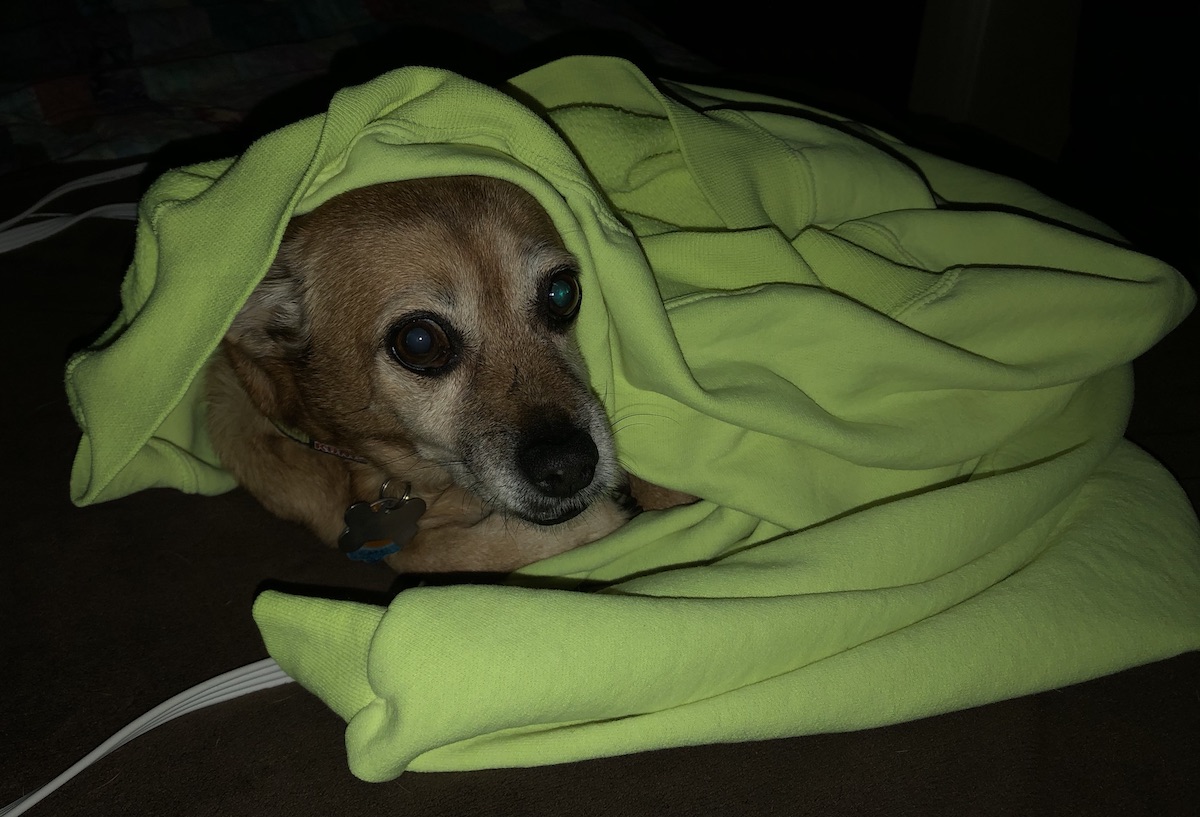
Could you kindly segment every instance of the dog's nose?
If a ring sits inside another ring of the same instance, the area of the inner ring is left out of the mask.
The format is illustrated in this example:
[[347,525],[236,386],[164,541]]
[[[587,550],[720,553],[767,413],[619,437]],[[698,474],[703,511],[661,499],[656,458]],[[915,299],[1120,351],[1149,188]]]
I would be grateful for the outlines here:
[[599,456],[595,443],[586,431],[564,420],[539,425],[529,430],[517,454],[520,469],[533,485],[547,496],[563,498],[571,496],[591,484]]

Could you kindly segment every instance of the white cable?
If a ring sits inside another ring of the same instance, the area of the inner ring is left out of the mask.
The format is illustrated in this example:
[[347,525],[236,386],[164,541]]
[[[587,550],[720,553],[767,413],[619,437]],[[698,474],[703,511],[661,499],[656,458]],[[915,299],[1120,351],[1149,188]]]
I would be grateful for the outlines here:
[[292,682],[273,659],[267,658],[213,678],[169,699],[130,723],[61,774],[39,789],[19,798],[0,810],[0,817],[18,817],[91,765],[135,738],[182,715],[248,694]]
[[[87,218],[103,218],[127,220],[137,220],[137,204],[129,202],[101,205],[79,214],[44,217],[40,221],[0,230],[0,254],[11,251],[52,236]],[[40,214],[28,214],[27,218],[40,217]]]
[[[56,214],[38,212],[41,208],[58,198],[73,191],[103,184],[137,175],[147,166],[144,162],[109,170],[83,177],[64,184],[52,191],[21,213],[0,223],[0,254],[5,253],[50,237],[87,218],[103,218],[127,220],[137,220],[137,205],[133,202],[110,203],[98,206],[80,214]],[[21,223],[35,219],[32,223],[26,224]]]
[[83,177],[68,182],[53,190],[23,212],[0,223],[0,233],[30,217],[46,204],[70,192],[131,177],[139,174],[147,167],[146,163],[139,163],[121,167]]

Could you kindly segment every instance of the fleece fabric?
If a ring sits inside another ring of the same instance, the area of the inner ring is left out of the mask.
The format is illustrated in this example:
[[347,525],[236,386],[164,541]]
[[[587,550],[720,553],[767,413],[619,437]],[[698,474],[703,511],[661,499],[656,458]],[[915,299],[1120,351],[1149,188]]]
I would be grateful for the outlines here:
[[253,611],[271,656],[346,720],[349,766],[364,780],[387,780],[407,770],[441,770],[552,763],[667,746],[865,728],[1052,688],[1200,647],[1200,529],[1184,494],[1161,467],[1121,438],[1133,395],[1130,362],[1186,317],[1195,296],[1176,270],[1127,248],[1107,227],[1016,182],[925,154],[885,134],[791,102],[727,90],[652,81],[622,60],[573,57],[517,77],[506,94],[436,69],[407,68],[338,94],[326,113],[268,135],[238,158],[166,173],[144,197],[120,317],[98,344],[69,362],[66,386],[83,434],[70,484],[76,503],[96,503],[157,485],[210,493],[233,487],[206,439],[200,374],[228,324],[269,265],[287,220],[348,189],[401,178],[481,173],[520,183],[543,204],[581,264],[585,298],[577,332],[594,387],[613,421],[621,461],[638,476],[703,497],[691,507],[643,514],[604,540],[528,567],[504,586],[420,587],[402,592],[388,608],[266,592]]

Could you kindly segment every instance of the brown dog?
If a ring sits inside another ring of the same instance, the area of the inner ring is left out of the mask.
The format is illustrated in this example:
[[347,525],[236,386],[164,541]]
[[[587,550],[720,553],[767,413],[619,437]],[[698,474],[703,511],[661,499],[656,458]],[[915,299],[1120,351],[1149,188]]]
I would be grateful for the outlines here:
[[[582,298],[575,264],[545,212],[527,192],[509,183],[479,176],[393,182],[344,193],[290,224],[275,263],[234,321],[209,369],[209,429],[220,460],[270,512],[303,523],[356,558],[383,558],[398,571],[507,571],[600,538],[625,522],[635,510],[603,410],[584,382],[583,367],[569,332]],[[641,498],[651,507],[663,507],[692,499],[634,480]]]

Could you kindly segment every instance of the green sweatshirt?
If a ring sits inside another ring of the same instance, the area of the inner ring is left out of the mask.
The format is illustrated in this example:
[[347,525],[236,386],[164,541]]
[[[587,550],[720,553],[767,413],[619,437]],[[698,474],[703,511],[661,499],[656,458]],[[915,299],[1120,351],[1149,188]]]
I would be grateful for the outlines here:
[[287,220],[350,188],[402,178],[479,173],[517,182],[541,201],[581,264],[586,296],[576,332],[595,388],[613,421],[621,461],[638,476],[703,497],[695,506],[644,514],[604,540],[527,567],[505,587],[423,587],[402,592],[388,609],[267,592],[254,609],[270,655],[347,720],[347,754],[355,775],[381,781],[405,771],[541,764],[668,746],[872,727],[1055,687],[1200,647],[1200,530],[1186,497],[1161,467],[1121,438],[1133,395],[1129,363],[1185,318],[1195,297],[1178,272],[1125,246],[1105,226],[1016,182],[931,156],[858,124],[779,99],[649,80],[625,61],[572,57],[515,78],[512,97],[436,69],[406,68],[337,95],[328,112],[266,136],[239,158],[168,172],[144,197],[120,318],[97,345],[67,366],[69,399],[83,432],[70,489],[80,505],[159,485],[212,494],[233,487],[206,438],[200,373],[236,312],[269,265]]

